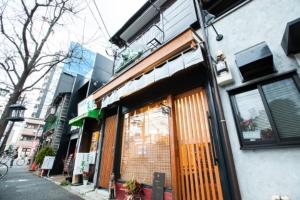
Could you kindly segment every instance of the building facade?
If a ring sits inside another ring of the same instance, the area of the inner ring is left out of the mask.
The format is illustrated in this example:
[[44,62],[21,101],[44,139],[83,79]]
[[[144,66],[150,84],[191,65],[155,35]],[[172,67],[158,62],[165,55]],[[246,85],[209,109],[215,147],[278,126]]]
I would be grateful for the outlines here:
[[[76,127],[71,128],[71,127],[68,123],[69,120],[77,116],[77,104],[80,102],[94,91],[110,78],[112,61],[111,61],[103,56],[90,51],[79,45],[80,48],[75,48],[83,59],[77,60],[76,59],[66,63],[63,67],[52,101],[48,109],[45,119],[46,123],[43,132],[44,139],[43,143],[51,145],[55,149],[56,155],[54,169],[52,169],[52,173],[62,173],[65,159],[70,157],[74,158],[75,151],[79,134],[80,128]],[[69,48],[75,49],[74,45],[77,46],[80,44],[72,43]]]
[[125,193],[122,184],[133,178],[143,184],[144,198],[149,199],[158,193],[153,184],[156,173],[164,177],[162,182],[164,187],[163,193],[164,199],[241,199],[245,200],[282,199],[299,199],[300,195],[297,186],[300,180],[299,168],[300,108],[299,56],[300,48],[299,17],[300,3],[295,0],[274,2],[269,0],[257,1],[246,0],[234,1],[194,1],[184,0],[171,1],[158,0],[146,2],[119,30],[110,40],[119,47],[114,63],[114,74],[110,81],[101,87],[86,99],[93,102],[93,108],[84,112],[97,111],[99,115],[91,122],[87,118],[81,125],[82,133],[89,133],[89,139],[80,141],[80,149],[84,149],[81,153],[88,153],[92,147],[93,133],[99,132],[93,182],[95,187],[109,189],[112,173],[115,178],[117,199],[124,199]]
[[34,118],[27,118],[25,121],[24,126],[21,130],[19,134],[19,138],[14,146],[14,148],[18,148],[18,155],[20,156],[24,156],[30,158],[33,156],[37,149],[42,132],[43,128],[44,123],[45,124],[43,120]]
[[[299,118],[300,109],[299,80],[300,67],[299,58],[299,32],[293,32],[297,28],[288,30],[291,35],[284,34],[290,23],[299,28],[299,18],[300,2],[296,0],[282,1],[275,1],[264,0],[260,1],[242,1],[232,9],[223,10],[223,15],[215,9],[214,13],[217,17],[213,25],[224,37],[220,42],[216,41],[216,35],[212,27],[208,27],[208,39],[212,57],[217,61],[217,52],[221,50],[224,55],[234,83],[220,86],[220,93],[223,105],[231,144],[242,200],[258,200],[271,199],[280,196],[286,199],[300,199],[300,192],[296,185],[300,185],[299,159],[300,155],[299,142],[300,133]],[[241,69],[249,62],[255,63],[251,67],[255,75],[249,81]],[[263,75],[259,70],[265,66],[273,66],[274,72]],[[251,52],[258,53],[262,47],[268,49],[267,57],[265,53],[255,57]],[[290,50],[291,46],[282,43],[285,37],[288,43],[292,42],[296,48]],[[240,62],[241,52],[250,60]],[[268,61],[261,62],[263,55]]]
[[[114,174],[116,181],[117,199],[123,199],[125,194],[121,184],[133,178],[142,183],[145,199],[150,199],[158,192],[152,186],[155,173],[159,173],[164,177],[163,188],[163,195],[165,199],[234,199],[238,191],[234,191],[234,182],[228,168],[234,169],[233,163],[225,162],[230,155],[217,145],[224,145],[224,141],[218,140],[217,117],[213,103],[213,92],[205,55],[205,49],[202,38],[195,32],[200,27],[196,6],[193,0],[168,1],[159,0],[148,2],[134,15],[127,22],[110,40],[120,48],[116,56],[114,68],[114,75],[111,80],[100,88],[89,97],[93,99],[100,110],[100,135],[98,143],[94,183],[96,187],[108,189],[111,175]],[[93,126],[88,125],[83,127],[84,131]]]

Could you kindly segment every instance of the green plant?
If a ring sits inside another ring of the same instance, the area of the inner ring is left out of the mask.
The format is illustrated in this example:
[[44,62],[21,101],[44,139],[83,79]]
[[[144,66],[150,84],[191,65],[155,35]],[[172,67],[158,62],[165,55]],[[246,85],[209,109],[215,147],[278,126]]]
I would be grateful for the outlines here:
[[126,194],[131,195],[136,195],[141,194],[142,190],[142,185],[135,180],[133,178],[132,180],[126,181],[123,185],[123,186],[125,190]]
[[66,180],[62,180],[60,183],[61,186],[65,186],[70,185],[70,182]]
[[41,165],[43,162],[45,156],[54,156],[55,154],[55,153],[52,147],[50,146],[45,146],[43,147],[38,151],[36,156],[35,161],[37,165]]
[[88,180],[90,176],[90,173],[88,172],[83,172],[83,178],[84,180]]

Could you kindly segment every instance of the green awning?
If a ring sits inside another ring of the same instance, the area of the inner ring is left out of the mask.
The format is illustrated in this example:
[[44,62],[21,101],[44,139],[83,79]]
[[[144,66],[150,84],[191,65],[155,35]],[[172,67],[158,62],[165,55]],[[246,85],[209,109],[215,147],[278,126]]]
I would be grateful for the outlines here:
[[98,119],[101,114],[101,110],[97,109],[90,111],[86,113],[76,117],[70,120],[69,121],[69,125],[73,126],[82,127],[83,125],[83,121],[85,118],[89,118]]

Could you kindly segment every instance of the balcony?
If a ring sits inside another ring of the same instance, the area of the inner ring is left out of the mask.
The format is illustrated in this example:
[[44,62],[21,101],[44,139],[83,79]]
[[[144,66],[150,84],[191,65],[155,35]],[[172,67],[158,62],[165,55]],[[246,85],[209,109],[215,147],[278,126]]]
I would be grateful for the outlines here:
[[197,21],[195,10],[193,9],[193,0],[179,0],[175,1],[159,0],[147,1],[145,5],[120,28],[120,30],[109,40],[120,48],[115,54],[114,73],[119,74],[125,71],[124,68],[130,68],[164,44],[191,27],[196,27]]
[[115,60],[114,73],[118,73],[131,64],[133,64],[139,60],[147,56],[148,54],[156,49],[164,43],[164,33],[162,29],[159,24],[153,24],[129,44],[125,47],[121,49],[117,52],[117,56]]
[[16,145],[17,147],[26,148],[32,148],[34,144],[34,141],[36,140],[31,140],[29,141],[17,141]]
[[27,128],[25,128],[21,131],[21,135],[28,136],[36,136],[37,133],[37,129]]

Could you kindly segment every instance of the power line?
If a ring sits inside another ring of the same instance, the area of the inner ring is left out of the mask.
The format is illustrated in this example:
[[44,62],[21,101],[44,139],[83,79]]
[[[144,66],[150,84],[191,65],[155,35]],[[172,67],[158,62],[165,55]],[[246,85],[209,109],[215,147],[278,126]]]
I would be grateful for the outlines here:
[[95,6],[98,13],[103,24],[107,34],[109,37],[110,39],[111,37],[106,26],[106,24],[105,24],[101,14],[97,5],[95,1],[96,0],[93,0]]
[[[104,36],[106,35],[102,29],[99,23],[92,10],[90,7],[89,2],[86,0],[86,2],[91,13],[98,26],[99,30],[100,29]],[[108,40],[107,37],[106,39]]]

